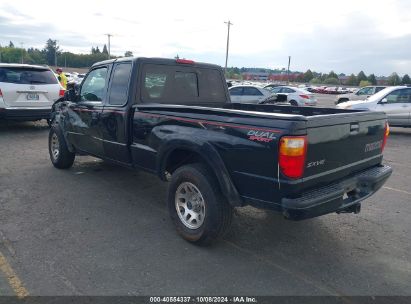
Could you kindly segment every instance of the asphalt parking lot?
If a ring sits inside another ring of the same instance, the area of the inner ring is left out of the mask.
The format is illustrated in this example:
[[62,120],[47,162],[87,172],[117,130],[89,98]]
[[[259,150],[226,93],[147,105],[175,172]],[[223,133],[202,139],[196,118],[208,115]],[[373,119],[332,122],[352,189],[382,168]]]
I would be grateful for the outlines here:
[[[167,213],[165,202],[167,184],[146,173],[118,167],[90,157],[78,157],[71,170],[57,170],[50,164],[47,147],[48,126],[43,122],[10,123],[0,122],[0,295],[192,295],[411,295],[411,166],[410,161],[411,129],[393,128],[385,152],[384,161],[393,167],[394,173],[384,187],[375,195],[364,201],[361,214],[333,214],[300,222],[287,221],[273,212],[247,208],[237,209],[232,228],[226,237],[210,247],[196,247],[182,240],[176,233]],[[331,105],[331,96],[319,98],[319,106]]]

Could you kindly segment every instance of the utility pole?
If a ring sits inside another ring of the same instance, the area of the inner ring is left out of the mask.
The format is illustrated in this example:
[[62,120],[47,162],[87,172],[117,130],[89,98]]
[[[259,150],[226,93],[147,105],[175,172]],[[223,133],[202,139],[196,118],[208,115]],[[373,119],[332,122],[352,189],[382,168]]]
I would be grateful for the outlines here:
[[228,22],[224,22],[226,25],[227,23],[227,39],[226,52],[225,67],[224,71],[226,75],[227,69],[228,58],[229,44],[230,28],[231,25],[233,25],[230,21],[229,19]]
[[110,38],[114,35],[110,34],[105,34],[108,38],[108,59],[110,59]]
[[54,60],[55,58],[55,66],[57,69],[57,46],[58,40],[56,40],[55,49],[55,55],[54,53],[55,57]]
[[288,56],[288,62],[287,77],[287,84],[289,84],[289,78],[290,70],[290,66],[291,56]]
[[21,46],[21,64],[25,63],[24,62],[24,47],[23,49],[24,43],[22,42],[20,42]]

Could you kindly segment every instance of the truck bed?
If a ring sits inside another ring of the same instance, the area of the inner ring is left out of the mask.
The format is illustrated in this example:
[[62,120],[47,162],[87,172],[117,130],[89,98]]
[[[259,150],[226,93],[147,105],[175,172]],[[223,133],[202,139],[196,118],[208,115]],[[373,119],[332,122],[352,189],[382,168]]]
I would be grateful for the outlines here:
[[[156,134],[156,127],[168,135],[159,139],[147,140],[153,153],[162,147],[158,146],[174,136],[190,136],[200,143],[206,141],[213,145],[223,160],[236,187],[244,198],[250,198],[270,202],[280,201],[283,196],[294,197],[313,188],[323,186],[370,167],[380,164],[382,160],[382,148],[366,151],[367,144],[380,143],[384,135],[385,125],[385,113],[323,108],[317,108],[265,105],[239,104],[228,104],[217,108],[171,105],[137,105],[134,118],[136,125],[150,124],[144,131]],[[307,136],[308,144],[304,176],[297,180],[291,180],[281,175],[278,166],[278,146],[280,138],[285,135],[300,136]],[[147,158],[140,155],[133,158],[155,159],[154,155]],[[262,138],[269,138],[266,142],[251,140]]]

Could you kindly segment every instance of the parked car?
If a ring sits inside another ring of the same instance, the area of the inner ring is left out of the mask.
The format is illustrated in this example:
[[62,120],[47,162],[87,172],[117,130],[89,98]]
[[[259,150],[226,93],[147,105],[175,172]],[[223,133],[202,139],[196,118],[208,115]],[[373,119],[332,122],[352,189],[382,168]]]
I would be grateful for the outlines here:
[[327,86],[321,86],[314,88],[314,91],[312,92],[323,94],[327,93],[326,92]]
[[222,67],[190,61],[154,58],[125,58],[95,63],[77,91],[71,90],[66,93],[65,100],[58,101],[53,107],[53,121],[49,136],[49,153],[52,164],[58,169],[71,168],[77,154],[95,156],[126,167],[144,170],[156,175],[163,180],[169,180],[167,204],[172,221],[183,238],[196,244],[210,241],[222,235],[230,225],[234,208],[248,205],[280,211],[287,219],[300,220],[330,213],[359,213],[360,202],[374,193],[385,183],[392,171],[390,167],[382,164],[384,144],[388,136],[385,113],[334,109],[231,103]]
[[328,87],[324,89],[324,93],[327,94],[338,94],[338,87]]
[[338,104],[336,108],[347,109],[353,109],[373,111],[380,111],[385,112],[388,118],[388,121],[391,126],[411,127],[411,87],[401,86],[397,86],[393,87],[388,87],[373,95],[364,101],[350,101]]
[[351,100],[364,100],[387,87],[385,86],[367,86],[360,89],[354,93],[350,93],[338,95],[335,100],[335,104],[337,104]]
[[279,87],[275,87],[270,90],[271,93],[279,94],[283,94],[287,96],[287,101],[293,106],[315,106],[317,102],[316,98],[315,97],[311,92],[301,89],[293,87],[283,86]]
[[231,100],[234,103],[259,103],[261,102],[272,95],[274,94],[269,91],[261,87],[248,85],[239,85],[241,86],[237,86],[229,87],[229,92]]
[[0,118],[14,120],[32,120],[49,119],[52,105],[56,100],[64,95],[64,90],[59,83],[56,77],[51,69],[47,67],[22,64],[0,64]]
[[345,94],[350,93],[350,90],[348,88],[344,87],[338,87],[337,90],[338,94]]

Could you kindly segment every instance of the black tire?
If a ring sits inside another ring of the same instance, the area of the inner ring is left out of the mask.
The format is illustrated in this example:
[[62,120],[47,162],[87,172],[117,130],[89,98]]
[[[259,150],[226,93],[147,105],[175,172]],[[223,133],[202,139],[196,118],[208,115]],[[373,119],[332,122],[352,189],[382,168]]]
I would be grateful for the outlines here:
[[[50,159],[55,168],[62,169],[66,169],[70,168],[73,164],[75,158],[75,154],[69,151],[64,137],[60,128],[58,125],[52,125],[50,129],[48,143]],[[56,149],[58,146],[58,153],[56,153]]]
[[349,101],[350,100],[346,98],[342,98],[338,100],[337,104]]
[[[208,244],[212,241],[224,235],[224,234],[231,225],[233,209],[229,204],[222,194],[216,179],[212,173],[203,165],[198,163],[183,166],[177,169],[172,175],[171,181],[169,186],[167,203],[171,218],[176,227],[178,233],[187,241],[200,245]],[[178,190],[188,183],[195,186],[199,191],[204,203],[204,215],[202,224],[197,228],[188,228],[180,217],[182,208],[180,206],[180,213],[177,209],[177,201]]]
[[298,104],[295,100],[291,100],[290,103],[292,106],[298,106]]

